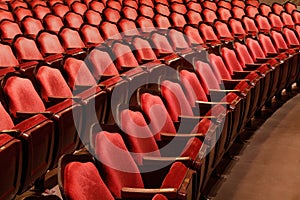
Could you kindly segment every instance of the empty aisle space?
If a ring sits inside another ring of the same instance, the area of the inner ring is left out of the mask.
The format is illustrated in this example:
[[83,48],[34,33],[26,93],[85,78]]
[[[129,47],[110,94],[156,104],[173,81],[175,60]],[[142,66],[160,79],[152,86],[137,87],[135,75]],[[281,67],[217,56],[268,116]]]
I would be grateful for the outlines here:
[[265,121],[263,125],[257,130],[247,146],[239,155],[239,159],[233,166],[228,174],[227,179],[221,185],[214,200],[238,200],[242,199],[249,200],[280,200],[284,199],[289,200],[300,200],[300,192],[299,188],[300,182],[300,94],[286,102],[283,106],[273,113],[273,115]]

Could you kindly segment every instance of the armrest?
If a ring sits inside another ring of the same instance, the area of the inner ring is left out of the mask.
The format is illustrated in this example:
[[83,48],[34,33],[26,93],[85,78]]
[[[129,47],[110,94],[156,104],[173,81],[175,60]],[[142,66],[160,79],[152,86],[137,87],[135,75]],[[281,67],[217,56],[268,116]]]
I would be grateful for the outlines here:
[[146,63],[151,62],[154,60],[152,59],[147,59],[143,58],[142,60],[141,58],[142,63]]
[[[210,89],[210,96],[215,98],[212,100],[215,101],[219,101],[223,98],[224,98],[226,94],[230,93],[234,93],[238,95],[243,95],[241,91],[239,90],[231,89],[233,90],[229,90],[227,89],[223,90],[219,89],[221,90]],[[218,97],[219,99],[216,98]]]
[[179,139],[181,138],[183,139],[187,139],[196,137],[200,139],[201,141],[205,141],[204,140],[206,136],[205,134],[199,133],[175,133],[177,134],[171,133],[161,133],[161,140],[168,141],[174,140],[172,139],[175,137]]
[[267,57],[275,57],[279,55],[279,53],[269,53],[271,52],[267,53]]
[[137,67],[133,66],[121,66],[122,71],[128,71]]
[[53,61],[62,59],[64,56],[64,55],[60,53],[58,54],[46,55],[45,61],[48,62],[53,62]]
[[116,75],[111,75],[103,74],[99,76],[97,80],[98,80],[98,84],[99,83],[106,80],[115,76]]
[[18,137],[20,135],[21,131],[18,129],[11,129],[7,130],[2,130],[1,129],[0,134],[7,134],[13,137]]
[[230,106],[229,102],[210,102],[200,101],[196,101],[196,104],[198,104],[201,110],[202,109],[206,107],[208,107],[209,110],[210,108],[211,110],[212,106],[218,105],[222,105],[228,109],[230,108]]
[[169,199],[173,199],[177,198],[177,189],[175,188],[168,188],[154,189],[136,188],[123,187],[121,191],[122,200],[123,199],[151,199],[154,195],[159,193],[164,195]]
[[256,61],[260,63],[264,63],[269,61],[271,59],[269,58],[256,58]]
[[236,85],[243,81],[248,83],[250,86],[250,80],[248,79],[234,79],[232,80],[222,80],[223,83],[226,89],[234,89]]
[[189,157],[164,157],[166,156],[160,157],[148,156],[144,156],[143,159],[143,165],[152,165],[154,164],[166,166],[176,161],[180,162],[186,165],[187,166],[191,166],[193,162],[193,160]]
[[17,118],[21,118],[25,119],[33,116],[39,114],[41,114],[48,118],[51,118],[53,115],[53,113],[49,111],[39,112],[18,112],[20,111],[16,112],[16,116]]
[[295,48],[299,48],[300,46],[300,45],[294,44],[290,44],[290,47]]

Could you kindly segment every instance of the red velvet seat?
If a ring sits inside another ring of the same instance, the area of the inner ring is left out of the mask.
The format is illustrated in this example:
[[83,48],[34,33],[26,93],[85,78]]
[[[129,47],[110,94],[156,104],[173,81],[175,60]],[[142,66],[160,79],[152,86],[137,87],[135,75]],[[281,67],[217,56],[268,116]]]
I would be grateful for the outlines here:
[[94,0],[89,3],[89,8],[91,8],[91,9],[100,13],[102,13],[105,7],[105,5],[101,2]]
[[266,17],[262,15],[257,15],[256,17],[255,15],[255,20],[257,24],[257,26],[260,32],[267,33],[269,33],[270,29],[272,28],[270,23],[267,17]]
[[0,66],[3,67],[7,67],[12,68],[19,65],[19,63],[15,56],[14,55],[12,50],[10,46],[9,45],[1,44],[0,45]]
[[227,24],[225,22],[219,21],[215,21],[214,26],[219,39],[220,40],[224,42],[226,42],[233,41],[234,39],[234,38],[229,29]]
[[44,5],[39,4],[35,6],[34,5],[33,10],[34,14],[37,19],[42,20],[43,20],[44,16],[45,16],[50,13],[51,13],[51,12],[50,8]]
[[217,12],[218,16],[218,19],[225,22],[228,22],[229,18],[233,17],[232,16],[231,13],[229,9],[223,7],[219,7],[216,12]]
[[283,5],[280,4],[276,2],[275,1],[272,5],[272,9],[275,14],[280,15],[281,12],[285,10],[284,9]]
[[246,15],[246,14],[243,8],[242,8],[238,6],[233,6],[231,10],[232,10],[233,16],[235,18],[240,19],[244,16]]
[[25,17],[21,22],[22,27],[24,31],[24,35],[25,35],[31,38],[35,39],[37,35],[40,31],[44,29],[44,28],[40,20],[36,19],[32,17]]
[[203,20],[200,13],[196,11],[192,10],[189,10],[186,15],[188,20],[188,24],[191,24],[196,25],[200,22],[203,21]]
[[109,7],[107,7],[103,10],[103,14],[102,12],[104,19],[105,17],[105,20],[113,23],[117,23],[121,18],[120,12],[116,9]]
[[155,7],[155,11],[160,14],[167,16],[169,16],[171,12],[170,11],[169,7],[166,5],[161,3],[157,3]]
[[139,9],[138,7],[139,13],[140,16],[144,16],[149,18],[153,18],[155,14],[153,8],[149,6],[144,4],[140,4]]
[[287,12],[283,12],[285,11],[281,12],[280,16],[281,16],[282,21],[285,26],[290,28],[294,28],[295,24],[293,20],[292,15]]
[[[190,177],[194,172],[190,170],[181,163],[174,163],[166,173],[166,175],[158,175],[155,184],[147,184],[147,180],[144,181],[137,166],[126,147],[120,135],[116,133],[101,132],[96,135],[95,149],[96,157],[101,163],[100,169],[106,176],[102,178],[115,198],[141,198],[145,199],[152,198],[157,193],[163,194],[169,199],[180,198],[181,194],[181,186],[184,180],[191,187],[193,187]],[[192,195],[190,188],[184,192],[182,191],[184,195]],[[149,188],[153,188],[154,187],[161,188],[161,190],[155,192]],[[168,190],[164,192],[165,188],[169,188]],[[113,152],[115,156],[110,156]],[[154,176],[150,174],[152,180]]]
[[139,31],[136,26],[135,21],[128,19],[122,18],[124,19],[120,19],[120,22],[119,20],[118,25],[123,36],[126,36],[131,37],[136,35],[140,35]]
[[80,32],[82,36],[83,42],[84,42],[86,47],[90,48],[91,47],[95,47],[99,45],[104,42],[104,40],[101,35],[98,28],[95,26],[87,24],[81,25]]
[[104,182],[101,177],[97,168],[96,168],[94,159],[90,156],[86,155],[64,155],[60,160],[59,165],[60,167],[59,178],[58,178],[60,189],[65,199],[76,200],[95,200],[99,199],[104,200],[114,200],[114,198]]
[[205,8],[202,12],[202,13],[204,17],[204,22],[206,22],[210,24],[213,24],[214,20],[218,19],[218,17],[216,15],[215,11]]
[[64,23],[66,27],[73,28],[79,30],[79,29],[84,22],[82,17],[81,15],[71,11],[70,11],[66,13],[64,17]]
[[248,33],[249,34],[253,36],[256,36],[259,31],[258,28],[255,23],[254,19],[247,16],[244,16],[242,19],[242,21],[245,27],[245,29]]
[[77,1],[73,3],[72,2],[71,8],[73,11],[74,12],[80,14],[82,17],[84,14],[87,10],[88,9],[86,5],[83,3]]
[[55,3],[57,4],[53,5],[52,9],[54,14],[58,16],[62,19],[63,19],[66,13],[70,10],[68,6],[61,3]]
[[156,14],[154,18],[154,22],[156,26],[160,29],[167,29],[172,26],[171,25],[171,24],[167,16],[165,16],[161,14]]
[[202,4],[203,7],[207,9],[209,9],[213,11],[216,11],[218,8],[215,2],[209,1],[203,1]]
[[199,28],[198,26],[201,35],[202,35],[203,40],[204,38],[205,43],[211,46],[215,46],[220,44],[221,42],[220,43],[219,39],[215,33],[212,26],[209,25],[205,23],[199,23]]
[[267,17],[269,14],[270,13],[272,12],[272,7],[264,3],[261,3],[259,6],[260,15],[261,13],[262,15]]
[[0,9],[0,21],[5,20],[3,19],[7,19],[13,21],[14,21],[14,18],[11,12],[8,11],[3,9]]
[[254,6],[250,5],[248,5],[245,9],[247,16],[254,18],[257,14],[259,14],[258,8]]
[[231,10],[232,6],[230,2],[224,0],[220,0],[217,4],[219,8],[221,6],[230,10]]
[[193,1],[189,1],[191,2],[188,2],[186,6],[187,6],[188,10],[193,10],[201,13],[202,9],[202,7],[200,3]]
[[185,15],[187,13],[187,9],[185,4],[177,2],[173,2],[171,5],[171,10],[174,12],[181,13],[179,14]]
[[172,28],[173,27],[180,29],[180,30],[183,29],[183,28],[187,23],[185,19],[185,16],[183,14],[175,12],[172,12],[170,16],[169,15],[172,24]]
[[84,13],[84,18],[87,23],[95,26],[99,26],[102,20],[101,14],[98,12],[90,9],[88,10]]
[[108,21],[102,21],[102,23],[100,25],[100,30],[102,34],[103,38],[103,39],[108,40],[108,39],[112,39],[116,40],[121,39],[121,35],[116,24],[112,23]]
[[245,30],[242,25],[241,21],[237,19],[231,18],[228,23],[230,28],[231,28],[232,35],[237,39],[242,40],[243,40],[243,39],[247,34]]
[[285,11],[291,14],[292,14],[293,11],[298,9],[297,8],[297,7],[294,3],[290,2],[286,2],[284,5]]
[[22,121],[34,115],[41,113],[48,117],[56,116],[52,118],[55,122],[56,131],[55,134],[54,151],[51,166],[55,166],[60,156],[66,153],[70,153],[74,151],[77,147],[78,139],[75,122],[81,114],[81,107],[78,105],[73,105],[72,100],[67,100],[48,108],[48,110],[44,105],[42,100],[39,96],[30,80],[25,78],[22,78],[16,75],[11,76],[6,78],[3,87],[4,93],[8,99],[9,105],[8,103],[9,110],[15,121]]
[[64,25],[61,18],[55,15],[49,14],[45,16],[43,20],[44,21],[44,25],[46,30],[51,31],[57,34]]
[[16,7],[13,11],[14,15],[15,14],[17,22],[20,22],[27,16],[33,17],[33,13],[32,12],[29,8],[21,7]]
[[281,16],[274,13],[270,13],[268,16],[270,23],[273,29],[280,31],[284,25],[280,17]]
[[18,24],[15,22],[5,19],[6,20],[2,20],[0,24],[1,39],[5,42],[11,43],[15,36],[19,34],[22,34],[22,32]]
[[138,16],[137,10],[134,8],[130,6],[124,6],[122,9],[122,13],[125,18],[133,20],[136,20]]

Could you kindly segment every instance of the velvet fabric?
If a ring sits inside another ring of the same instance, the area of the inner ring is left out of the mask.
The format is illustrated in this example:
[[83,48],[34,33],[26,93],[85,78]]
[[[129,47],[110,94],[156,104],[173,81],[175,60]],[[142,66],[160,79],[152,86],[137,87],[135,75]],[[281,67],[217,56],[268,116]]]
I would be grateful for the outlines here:
[[134,154],[132,155],[138,165],[142,165],[142,160],[143,156],[153,156],[160,157],[160,152],[152,133],[147,124],[143,116],[140,112],[136,111],[132,111],[127,109],[120,112],[120,121],[122,130],[124,131],[126,135],[124,136],[126,143],[127,141],[129,151],[133,152]]
[[37,41],[39,45],[41,53],[45,56],[51,54],[61,54],[65,52],[65,51],[60,42],[58,37],[55,35],[47,32],[43,32],[37,37]]
[[0,123],[1,121],[0,126],[0,131],[3,130],[9,130],[13,128],[14,126],[14,124],[8,113],[6,111],[0,101]]
[[119,134],[115,133],[110,133],[103,131],[96,135],[96,144],[95,149],[96,157],[101,163],[100,170],[104,181],[115,198],[121,198],[121,189],[124,187],[145,188],[138,168],[126,147],[124,142],[122,138]]
[[116,64],[116,68],[117,66],[118,70],[122,70],[123,65],[124,66],[129,67],[135,67],[139,66],[139,65],[129,46],[125,45],[121,43],[115,43],[112,48],[112,50],[115,56],[116,60],[115,59]]
[[[7,20],[5,20],[0,23],[1,38],[3,39],[7,39],[12,40],[16,35],[21,34],[22,34],[22,32],[18,24],[15,22]],[[3,45],[2,43],[1,45]]]
[[63,28],[59,34],[60,37],[62,41],[63,45],[63,46],[65,49],[66,50],[79,48],[84,48],[85,46],[83,42],[80,37],[79,33],[75,30],[68,28]]
[[71,97],[73,96],[72,92],[66,82],[64,78],[58,69],[53,68],[46,66],[41,66],[36,74],[36,78],[38,81],[40,85],[41,93],[42,98],[48,101],[48,97]]
[[14,46],[16,50],[17,56],[19,60],[19,61],[36,60],[43,60],[43,58],[39,50],[36,45],[34,40],[21,36],[16,39],[14,43]]
[[63,184],[64,188],[64,192],[68,200],[115,200],[107,187],[101,178],[97,169],[93,163],[89,162],[84,163],[76,162],[72,162],[67,164],[64,170],[64,182]]
[[1,50],[0,57],[0,66],[5,67],[14,67],[19,65],[19,63],[15,56],[14,55],[12,51],[12,50],[9,45],[1,44],[0,45],[0,52]]
[[161,188],[175,188],[179,189],[185,177],[188,170],[188,168],[183,164],[179,162],[175,162],[171,167],[168,173],[164,179],[162,183]]

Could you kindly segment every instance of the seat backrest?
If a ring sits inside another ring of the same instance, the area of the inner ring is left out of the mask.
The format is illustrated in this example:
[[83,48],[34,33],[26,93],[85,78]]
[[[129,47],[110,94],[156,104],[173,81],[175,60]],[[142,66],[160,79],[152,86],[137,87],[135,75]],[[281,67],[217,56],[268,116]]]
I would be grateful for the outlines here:
[[257,23],[258,29],[260,30],[264,30],[268,31],[272,28],[270,23],[269,22],[267,17],[261,15],[257,15],[255,18],[255,19]]
[[69,87],[61,73],[58,69],[52,68],[48,66],[43,66],[39,67],[37,72],[36,74],[36,78],[39,84],[40,88],[41,97],[47,102],[48,101],[48,97],[72,97],[73,95]]
[[217,6],[215,2],[211,1],[204,1],[203,3],[202,1],[202,6],[205,8],[215,11],[216,11],[218,7]]
[[52,14],[49,14],[45,16],[43,20],[44,22],[45,29],[49,31],[52,31],[57,34],[64,25],[61,18],[57,16]]
[[70,28],[64,28],[60,31],[59,36],[62,42],[64,49],[67,50],[79,48],[85,48],[85,46],[78,32],[79,31],[74,30]]
[[155,52],[157,57],[160,57],[165,54],[169,54],[174,52],[171,45],[168,40],[165,36],[158,33],[153,33],[151,37],[151,40],[154,46],[154,52]]
[[115,133],[110,133],[102,131],[96,135],[95,148],[96,157],[101,163],[100,171],[106,175],[102,178],[115,198],[121,198],[121,190],[123,187],[144,188],[144,185],[138,168],[135,162],[129,152],[122,138],[119,134]]
[[137,61],[141,64],[147,62],[155,60],[157,60],[157,58],[151,46],[148,41],[140,37],[135,37],[132,42],[132,43],[134,47],[135,52],[136,50],[136,57]]
[[220,84],[214,73],[211,68],[209,64],[201,61],[197,61],[195,64],[196,70],[196,72],[200,80],[200,82],[204,90],[207,95],[210,95],[210,89],[220,89]]
[[272,41],[270,37],[264,34],[259,34],[258,37],[260,43],[265,54],[266,56],[267,54],[268,53],[277,53],[276,48],[274,46]]
[[200,82],[195,73],[187,71],[188,70],[181,70],[179,74],[182,84],[185,89],[185,91],[186,97],[189,102],[191,107],[195,107],[195,103],[198,99],[198,101],[203,101],[207,102],[208,100],[208,99],[204,90],[200,83]]
[[112,48],[113,54],[114,52],[116,66],[119,71],[123,71],[122,67],[135,67],[139,66],[139,65],[132,51],[129,46],[126,45],[118,42],[115,42]]
[[9,130],[13,128],[14,126],[14,124],[11,118],[1,103],[0,101],[0,123],[1,121],[0,126],[0,131],[5,130]]
[[87,7],[84,3],[78,2],[74,2],[73,4],[72,2],[71,8],[74,12],[80,14],[82,17],[87,10]]
[[172,26],[171,25],[171,24],[167,16],[165,16],[161,14],[156,14],[154,18],[154,21],[157,27],[161,29],[167,29]]
[[185,5],[186,4],[175,2],[174,1],[171,5],[171,10],[178,13],[185,15],[187,13],[187,9]]
[[246,34],[246,33],[242,25],[241,21],[232,18],[232,19],[229,20],[229,25],[231,29],[233,35],[238,35],[245,36]]
[[145,33],[149,33],[155,30],[156,30],[156,29],[153,23],[153,19],[148,18],[144,16],[139,16],[137,19],[137,26],[141,29],[139,30]]
[[135,154],[131,155],[138,165],[143,165],[143,156],[149,156],[160,157],[160,152],[154,137],[154,133],[152,133],[142,114],[138,111],[134,111],[127,109],[120,111],[120,127],[124,132],[124,139],[127,144],[128,150]]
[[74,161],[69,163],[65,166],[64,173],[63,171],[64,180],[63,187],[64,193],[67,199],[85,200],[89,199],[90,200],[114,200],[114,198],[100,176],[98,170],[95,165],[91,162],[84,162],[86,163]]
[[149,6],[144,4],[140,4],[139,9],[138,9],[141,16],[144,16],[149,18],[153,18],[155,14],[153,8]]
[[245,66],[247,64],[253,64],[254,62],[254,61],[251,56],[247,48],[247,46],[238,42],[235,42],[234,45],[235,48],[238,56],[238,58],[242,66]]
[[69,12],[65,14],[64,18],[66,26],[72,28],[74,28],[78,30],[84,22],[82,17],[81,15],[71,11],[69,11]]
[[14,18],[11,12],[6,10],[0,9],[0,21],[5,20],[3,19],[7,19],[13,21],[14,21]]
[[16,35],[21,34],[22,34],[22,32],[18,24],[15,22],[8,20],[3,20],[2,22],[1,20],[0,26],[1,38],[4,40],[13,40]]
[[200,22],[203,21],[203,20],[200,13],[193,10],[189,10],[186,15],[188,20],[188,24],[191,24],[196,25]]
[[295,24],[293,20],[292,15],[287,12],[281,12],[281,16],[280,14],[283,23],[284,23],[285,26],[294,27]]
[[0,66],[3,67],[11,67],[18,66],[19,64],[19,63],[15,56],[14,55],[12,50],[10,46],[9,45],[1,44],[0,45]]
[[191,46],[196,46],[201,44],[205,44],[204,43],[197,28],[196,28],[192,26],[185,26],[183,31],[186,36],[187,41],[190,47]]
[[247,38],[246,40],[246,44],[253,59],[254,60],[256,60],[256,58],[264,58],[266,57],[258,41],[251,38]]
[[102,20],[101,14],[98,12],[91,9],[90,9],[86,11],[84,15],[85,18],[84,18],[87,23],[95,26],[99,26]]
[[218,17],[216,15],[215,11],[206,8],[206,9],[203,10],[202,13],[204,17],[204,21],[211,24],[215,21],[214,20],[218,19]]
[[253,18],[247,17],[249,16],[244,16],[242,19],[242,21],[245,27],[246,31],[248,31],[250,33],[258,33],[258,29]]
[[38,19],[43,20],[44,16],[50,13],[51,13],[51,12],[50,8],[44,5],[41,5],[40,4],[36,5],[34,8],[33,6],[33,11],[35,15]]
[[14,47],[17,54],[17,59],[18,57],[19,62],[29,61],[38,60],[43,60],[43,58],[34,40],[21,36],[17,38],[16,39],[13,44]]
[[171,12],[170,11],[169,7],[168,6],[164,4],[158,3],[157,5],[156,3],[155,9],[157,13],[167,16],[169,16]]
[[12,114],[15,118],[18,111],[23,112],[42,112],[46,110],[46,109],[41,98],[40,98],[33,85],[29,79],[23,78],[16,76],[12,76],[7,79],[3,89],[6,96],[7,96],[9,103],[9,109],[11,114]]
[[24,34],[32,38],[36,38],[37,34],[42,30],[44,29],[44,28],[40,20],[36,19],[32,17],[25,17],[22,21],[21,23],[24,30]]
[[149,93],[143,93],[140,97],[140,103],[141,108],[150,122],[149,126],[156,140],[160,140],[160,133],[176,133],[176,130],[172,120],[164,104],[159,96],[153,95]]
[[134,21],[137,19],[138,15],[137,10],[135,8],[128,6],[124,6],[122,9],[122,13],[125,18],[130,19]]
[[221,38],[233,38],[233,37],[229,29],[227,24],[223,22],[219,21],[215,21],[214,26],[216,29],[217,33],[220,39]]
[[189,1],[189,3],[188,1],[186,5],[189,11],[190,10],[196,11],[201,13],[202,9],[202,7],[200,3],[198,2],[193,1]]
[[105,40],[110,39],[121,39],[121,36],[116,24],[106,21],[102,21],[101,25],[100,23],[100,28],[102,35]]
[[[240,64],[237,58],[237,56],[234,50],[230,49],[226,47],[223,47],[221,51],[222,55],[223,58],[226,64],[228,70],[231,75],[235,74],[234,73],[234,71],[243,71],[243,67]],[[226,74],[227,75],[223,77],[221,78],[232,79],[230,78],[229,78],[226,73],[224,73],[223,69],[220,74]],[[219,57],[220,59],[222,58],[220,57]]]
[[288,49],[288,46],[283,37],[282,34],[276,31],[271,31],[271,33],[270,34],[273,39],[275,43],[276,48],[279,49]]
[[250,5],[249,4],[246,8],[246,10],[247,16],[251,17],[255,17],[256,14],[259,14],[258,8],[254,6]]
[[232,6],[230,2],[229,1],[221,0],[217,3],[218,7],[223,7],[228,9],[231,10]]
[[170,116],[173,121],[178,121],[178,117],[181,115],[193,116],[193,112],[189,103],[181,87],[178,83],[172,82],[168,80],[166,80],[161,83],[161,93],[164,98],[166,101],[166,106]]
[[121,18],[120,13],[119,11],[110,7],[106,7],[103,11],[103,16],[106,18],[104,19],[110,22],[117,23],[120,19]]
[[67,74],[68,78],[68,83],[69,87],[73,90],[75,90],[77,85],[80,86],[92,86],[96,85],[96,82],[93,76],[86,65],[84,61],[74,58],[70,57],[66,59],[64,63],[64,70]]
[[55,15],[56,15],[63,19],[66,13],[70,10],[68,6],[61,3],[56,3],[58,4],[55,4],[52,8],[53,11]]
[[23,19],[24,18],[28,16],[33,17],[33,14],[30,9],[23,7],[16,7],[13,12],[14,12],[15,16],[16,16],[16,20],[19,22],[21,22]]
[[174,29],[171,29],[168,34],[168,37],[172,46],[173,50],[176,51],[184,49],[188,49],[189,47],[187,41],[185,39],[183,34],[181,34],[183,33]]
[[118,75],[119,73],[110,56],[108,52],[102,51],[97,49],[93,49],[89,54],[87,58],[88,62],[89,60],[89,64],[88,66],[90,69],[96,80],[97,80],[102,77],[100,76],[103,75]]
[[281,20],[280,16],[276,14],[272,13],[270,13],[268,17],[271,24],[273,28],[275,28],[279,30],[284,26],[283,22]]
[[184,15],[176,12],[172,12],[170,16],[170,17],[172,24],[173,27],[180,27],[180,28],[184,27],[185,23],[186,25],[187,23],[185,19]]
[[134,21],[127,19],[120,19],[120,22],[119,20],[118,25],[123,35],[124,34],[126,36],[132,36],[139,35],[139,32]]
[[283,34],[285,35],[286,41],[289,46],[294,45],[298,45],[300,44],[295,33],[292,29],[285,27],[283,30]]
[[270,12],[271,14],[272,10],[271,6],[268,5],[264,3],[261,3],[259,7],[260,14],[261,14],[267,17],[269,14]]
[[86,24],[80,28],[80,31],[84,42],[86,46],[91,45],[96,46],[104,42],[104,41],[100,33],[98,28],[94,26]]
[[230,18],[232,17],[231,12],[229,9],[223,7],[219,7],[217,11],[220,21],[221,20],[225,22],[228,22],[229,18]]
[[104,3],[103,3],[99,1],[94,0],[89,3],[89,8],[100,13],[102,13],[105,7]]
[[238,0],[235,0],[231,1],[232,5],[237,6],[238,6],[244,9],[245,7],[245,2],[243,1]]
[[42,32],[37,36],[36,40],[40,48],[40,50],[43,56],[45,56],[57,54],[61,54],[65,52],[65,51],[58,38],[57,35],[49,33],[50,32]]
[[272,4],[272,9],[274,13],[279,15],[283,10],[284,12],[284,8],[283,5],[280,4],[275,2],[275,3]]
[[285,11],[291,14],[294,10],[297,10],[297,8],[296,4],[293,3],[288,1],[288,3],[287,1],[284,5]]
[[235,18],[240,19],[244,16],[246,15],[244,9],[238,6],[233,6],[232,11],[234,19]]

